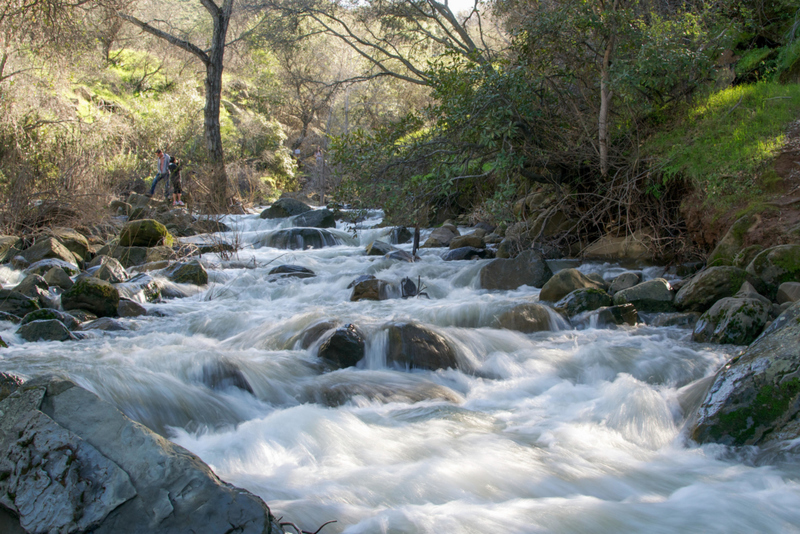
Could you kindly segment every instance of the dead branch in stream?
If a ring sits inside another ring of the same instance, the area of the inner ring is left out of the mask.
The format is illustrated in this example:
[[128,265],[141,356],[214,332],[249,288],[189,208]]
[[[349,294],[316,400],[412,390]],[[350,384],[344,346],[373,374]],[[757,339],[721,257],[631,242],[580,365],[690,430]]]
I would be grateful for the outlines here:
[[296,530],[298,534],[318,534],[323,528],[329,524],[337,522],[336,520],[330,520],[322,524],[317,530],[313,532],[302,530],[298,526],[291,522],[285,522],[281,521],[282,517],[278,520],[281,527],[290,526]]

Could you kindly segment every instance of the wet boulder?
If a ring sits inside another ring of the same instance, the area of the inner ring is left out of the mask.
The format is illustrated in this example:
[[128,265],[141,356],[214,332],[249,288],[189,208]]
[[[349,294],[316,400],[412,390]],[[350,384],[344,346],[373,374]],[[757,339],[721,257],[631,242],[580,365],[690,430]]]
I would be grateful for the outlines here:
[[800,282],[800,245],[782,245],[767,249],[757,255],[747,267],[747,273],[758,277],[767,284],[767,293],[770,298],[774,297],[780,284],[787,282]]
[[311,210],[303,213],[292,218],[292,226],[297,227],[326,228],[336,228],[336,223],[334,213],[326,208],[316,210]]
[[62,294],[62,304],[65,310],[82,309],[92,312],[99,317],[116,316],[120,295],[118,289],[108,282],[92,277],[79,278],[71,288]]
[[469,234],[455,237],[450,241],[449,246],[451,250],[463,247],[471,247],[477,249],[484,249],[486,246],[485,240],[480,236],[474,234]]
[[283,278],[293,277],[291,278],[309,278],[317,276],[313,271],[305,267],[297,265],[287,265],[289,264],[276,267],[269,271],[268,275]]
[[90,247],[88,239],[81,233],[71,228],[57,227],[51,230],[53,236],[60,242],[71,252],[80,264],[90,259]]
[[492,290],[506,290],[515,289],[523,285],[541,288],[553,275],[551,270],[541,253],[531,250],[527,250],[514,258],[508,259],[495,259],[481,268],[480,275],[481,288]]
[[455,369],[459,367],[455,351],[445,337],[425,327],[410,323],[395,323],[388,326],[388,341],[387,364],[392,365],[398,365],[402,367],[434,370],[451,368]]
[[628,303],[633,304],[637,311],[642,312],[663,312],[674,311],[673,301],[674,297],[669,284],[667,280],[660,278],[647,281],[630,288],[617,292],[613,297],[613,304],[617,306]]
[[23,324],[17,329],[17,334],[28,342],[45,341],[61,341],[74,340],[77,338],[72,333],[67,326],[57,319],[38,319]]
[[19,324],[22,318],[17,315],[2,311],[0,311],[0,321],[10,322],[14,324]]
[[18,292],[30,298],[36,299],[41,307],[46,308],[58,308],[58,300],[55,295],[49,292],[49,287],[45,279],[41,276],[37,274],[28,274],[14,289]]
[[48,308],[34,311],[24,316],[20,322],[20,324],[26,324],[33,321],[42,320],[58,320],[63,324],[71,331],[80,330],[81,326],[79,321],[75,317],[68,313],[53,309]]
[[410,242],[413,238],[413,233],[406,227],[401,226],[392,228],[390,235],[390,242],[393,244],[401,244]]
[[356,326],[352,324],[347,324],[336,329],[321,345],[318,352],[318,356],[329,366],[338,369],[355,366],[365,357],[365,341],[363,336]]
[[398,249],[392,245],[379,240],[375,240],[366,247],[366,256],[383,256],[393,251]]
[[115,286],[119,292],[121,298],[125,298],[137,302],[153,302],[158,300],[161,295],[161,291],[155,280],[149,275],[145,273],[139,273],[126,282],[117,284]]
[[44,274],[44,278],[50,287],[51,286],[57,287],[64,290],[69,289],[74,283],[69,275],[62,269],[58,267],[53,267]]
[[10,395],[24,384],[24,379],[21,377],[15,374],[7,372],[0,372],[0,401],[1,401]]
[[358,283],[353,286],[353,291],[350,298],[351,301],[368,300],[386,300],[391,298],[391,283],[378,279],[369,279]]
[[42,239],[38,239],[34,244],[22,252],[22,256],[31,264],[35,263],[41,260],[48,259],[56,259],[75,264],[77,261],[74,255],[59,241],[53,237],[47,237]]
[[603,307],[571,318],[572,324],[577,328],[614,328],[617,326],[625,325],[634,326],[640,322],[637,310],[632,304],[622,304],[613,306]]
[[126,269],[136,266],[140,266],[148,263],[173,260],[177,258],[175,251],[170,246],[154,246],[150,247],[140,246],[135,246],[127,247],[118,245],[113,247],[104,248],[100,250],[100,253],[109,255],[120,262]]
[[114,332],[112,331],[126,331],[131,329],[116,319],[109,317],[101,317],[92,321],[85,323],[82,328],[83,331],[89,331],[93,330]]
[[15,256],[21,253],[22,247],[22,241],[19,237],[2,235],[0,238],[0,263],[4,263],[10,261]]
[[731,266],[718,266],[709,268],[697,274],[676,293],[674,304],[677,309],[683,311],[694,311],[702,313],[709,309],[714,303],[723,298],[734,296],[748,278],[753,279],[742,269]]
[[169,280],[175,283],[186,284],[192,284],[200,286],[208,284],[208,273],[203,265],[197,260],[190,260],[192,261],[178,263],[167,269],[166,275]]
[[80,271],[79,267],[74,262],[66,261],[59,259],[52,258],[41,260],[30,264],[24,269],[25,274],[36,274],[43,275],[55,267],[62,269],[68,276],[72,276],[77,275]]
[[553,330],[551,316],[553,312],[547,307],[543,305],[535,303],[525,303],[514,307],[498,316],[494,324],[495,327],[527,333]]
[[117,310],[119,317],[134,317],[146,315],[147,311],[141,304],[130,299],[121,297]]
[[22,317],[31,312],[40,309],[38,299],[33,299],[13,290],[4,289],[0,289],[0,311],[5,312],[20,317]]
[[584,288],[574,290],[557,302],[553,307],[568,317],[572,317],[581,313],[594,310],[612,305],[612,297],[606,292],[602,290],[591,288]]
[[306,204],[298,200],[287,197],[279,199],[268,208],[262,211],[260,215],[260,219],[269,219],[286,218],[298,215],[312,210],[312,208]]
[[619,291],[633,287],[641,283],[642,279],[641,274],[633,272],[627,272],[619,275],[612,280],[608,291],[612,296]]
[[347,289],[351,289],[360,283],[370,280],[374,280],[377,278],[373,275],[369,274],[364,274],[366,275],[361,275],[359,276],[350,283],[347,287]]
[[716,442],[728,445],[756,445],[764,447],[770,444],[800,438],[800,353],[797,349],[797,341],[800,337],[800,303],[795,303],[768,327],[759,339],[752,343],[740,356],[736,357],[718,371],[713,384],[690,426],[690,437],[700,443]]
[[334,407],[344,404],[356,397],[368,399],[373,402],[393,402],[409,404],[438,399],[457,404],[461,403],[465,399],[453,390],[424,379],[418,376],[410,377],[404,374],[388,371],[378,371],[360,370],[356,372],[341,372],[327,373],[318,377],[314,384],[308,388],[308,394],[318,403]]
[[573,268],[568,268],[560,271],[553,275],[542,287],[539,296],[540,300],[551,302],[556,302],[575,290],[580,289],[589,288],[604,291],[603,285],[585,275],[578,270]]
[[692,339],[698,342],[709,342],[723,344],[746,345],[756,339],[763,329],[769,317],[770,305],[758,299],[728,297],[719,300],[707,311],[701,316],[694,329]]
[[468,260],[483,259],[490,256],[485,248],[477,248],[469,246],[464,246],[457,248],[452,248],[441,258],[445,261],[457,261]]
[[425,248],[449,247],[449,245],[453,239],[459,236],[459,232],[455,226],[448,224],[446,224],[441,227],[434,229],[428,237],[422,247]]
[[126,223],[121,230],[119,237],[119,245],[122,247],[152,247],[160,245],[165,245],[171,247],[174,241],[173,237],[168,231],[165,225],[153,219],[142,219]]
[[283,532],[262,500],[246,491],[223,482],[195,455],[157,435],[142,425],[132,421],[109,403],[68,381],[47,381],[34,379],[1,403],[5,415],[0,422],[0,445],[6,453],[0,460],[0,470],[10,475],[0,480],[0,488],[14,521],[27,532],[85,532],[127,534],[142,532],[161,534],[171,532]]

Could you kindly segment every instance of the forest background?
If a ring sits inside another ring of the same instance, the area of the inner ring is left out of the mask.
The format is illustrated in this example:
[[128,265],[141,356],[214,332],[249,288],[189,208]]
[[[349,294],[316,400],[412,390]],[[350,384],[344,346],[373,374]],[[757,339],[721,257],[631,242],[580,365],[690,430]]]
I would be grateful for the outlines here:
[[[504,229],[525,222],[528,241],[546,240],[561,253],[575,253],[601,235],[646,233],[661,257],[702,255],[715,245],[711,228],[747,214],[771,210],[768,198],[790,186],[789,173],[776,171],[775,159],[791,140],[792,125],[800,118],[800,10],[793,0],[730,0],[679,2],[668,0],[499,0],[452,5],[431,0],[223,0],[10,0],[0,10],[0,223],[4,233],[20,234],[44,225],[86,224],[108,218],[109,201],[143,189],[155,172],[155,149],[160,147],[185,161],[184,186],[198,211],[219,212],[266,202],[291,192],[337,207],[384,208],[388,224],[431,225],[450,219],[471,224],[482,221]],[[314,157],[318,147],[324,150],[324,163]]]

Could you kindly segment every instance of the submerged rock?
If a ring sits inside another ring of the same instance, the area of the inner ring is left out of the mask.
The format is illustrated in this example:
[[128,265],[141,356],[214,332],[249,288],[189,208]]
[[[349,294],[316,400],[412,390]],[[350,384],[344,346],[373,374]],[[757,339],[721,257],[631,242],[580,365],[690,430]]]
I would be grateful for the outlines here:
[[365,250],[367,256],[383,256],[393,251],[398,249],[392,245],[379,240],[375,240],[367,246]]
[[730,445],[764,445],[800,437],[800,353],[797,349],[797,343],[800,338],[800,303],[795,303],[768,327],[759,339],[754,342],[739,356],[734,358],[719,370],[706,398],[696,415],[696,420],[691,426],[691,438],[700,443],[714,442]]
[[317,276],[313,271],[305,267],[297,265],[281,265],[269,271],[270,276],[290,277],[299,278],[309,278]]
[[42,341],[64,341],[77,339],[67,326],[57,319],[38,319],[22,324],[17,331],[18,335],[27,341],[31,342]]
[[587,311],[592,311],[602,307],[607,307],[612,305],[612,297],[606,292],[600,289],[588,288],[574,290],[557,302],[553,307],[570,317],[571,317]]
[[322,210],[311,210],[303,213],[292,218],[292,225],[296,227],[329,228],[336,228],[336,223],[334,213],[324,207]]
[[639,323],[639,317],[636,308],[631,304],[618,305],[599,308],[590,312],[583,313],[571,318],[572,324],[577,328],[614,328],[617,326],[625,325],[634,326]]
[[489,254],[485,248],[477,248],[469,246],[463,246],[465,247],[452,248],[441,258],[445,261],[455,261],[481,259],[488,258]]
[[350,298],[351,301],[368,300],[386,300],[391,298],[391,284],[383,280],[372,278],[356,283],[353,287],[353,291]]
[[344,239],[326,229],[308,228],[290,228],[273,232],[265,236],[257,243],[258,245],[282,249],[297,250],[304,250],[309,248],[316,249],[344,244]]
[[253,389],[249,382],[236,364],[226,359],[222,359],[205,364],[202,369],[202,382],[211,389],[218,390],[224,390],[230,388],[235,388],[253,394]]
[[428,400],[439,399],[456,404],[463,402],[463,398],[455,391],[416,376],[387,371],[347,370],[324,374],[318,378],[308,393],[316,402],[329,406],[336,407],[346,403],[356,397],[364,398],[374,402],[416,403]]

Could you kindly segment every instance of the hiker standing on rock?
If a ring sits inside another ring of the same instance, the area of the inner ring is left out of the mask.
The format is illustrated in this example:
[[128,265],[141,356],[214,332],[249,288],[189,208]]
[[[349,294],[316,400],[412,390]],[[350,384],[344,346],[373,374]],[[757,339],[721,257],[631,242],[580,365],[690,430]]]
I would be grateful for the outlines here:
[[184,202],[181,200],[182,190],[181,177],[182,161],[170,155],[170,162],[169,166],[170,174],[170,180],[172,187],[173,195],[172,193],[173,206],[184,206]]
[[149,192],[148,197],[152,197],[159,181],[163,180],[164,182],[166,200],[169,201],[169,168],[170,156],[158,148],[156,151],[157,159],[157,172],[155,178],[154,178]]

